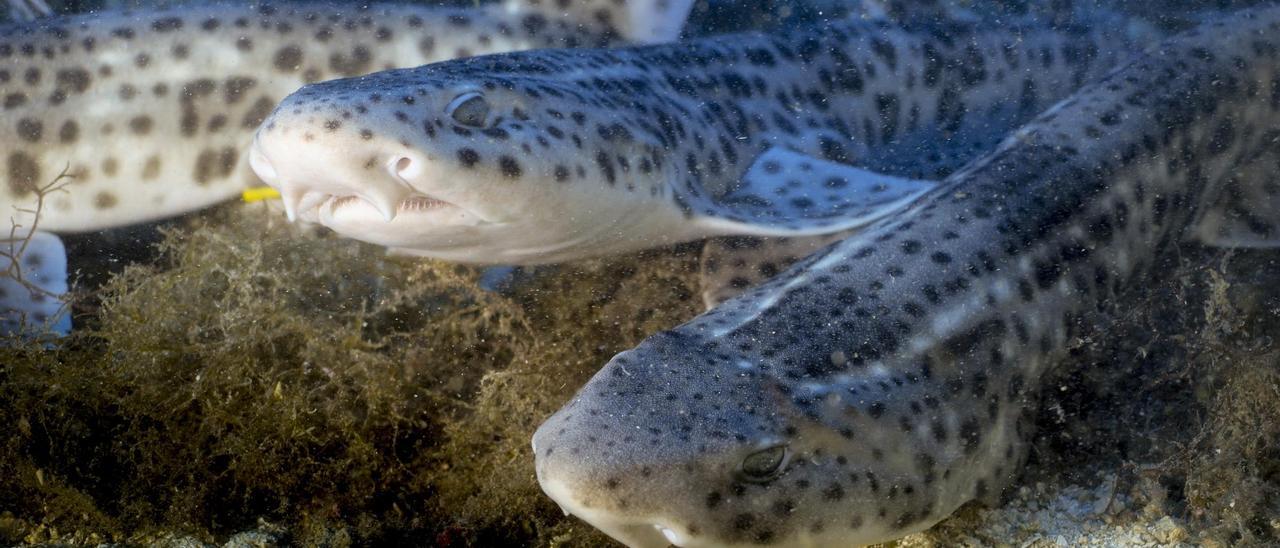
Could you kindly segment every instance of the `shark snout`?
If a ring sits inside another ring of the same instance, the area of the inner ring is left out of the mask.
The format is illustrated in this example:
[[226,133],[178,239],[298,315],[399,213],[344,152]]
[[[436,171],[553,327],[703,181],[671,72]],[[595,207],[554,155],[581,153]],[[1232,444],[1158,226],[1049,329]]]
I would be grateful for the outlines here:
[[315,147],[282,144],[279,137],[263,137],[260,133],[254,140],[249,153],[249,165],[261,179],[281,193],[289,220],[318,213],[321,208],[351,205],[356,200],[373,208],[384,221],[391,222],[403,210],[431,197],[417,195],[409,180],[420,175],[423,169],[423,162],[404,153],[366,152],[362,157],[366,159],[357,166],[350,165],[350,157],[339,149],[323,149]]
[[645,466],[626,451],[611,452],[598,459],[581,459],[579,455],[588,454],[597,439],[594,427],[582,425],[562,411],[542,425],[533,435],[532,446],[535,456],[535,470],[541,489],[568,515],[573,515],[632,547],[643,548],[660,548],[670,546],[689,546],[691,540],[679,525],[645,511],[642,507],[648,506],[645,484],[652,481],[639,473]]
[[263,152],[257,138],[255,138],[250,149],[249,161],[251,169],[256,173],[258,177],[268,184],[275,188],[279,189],[278,184],[279,179],[277,172]]

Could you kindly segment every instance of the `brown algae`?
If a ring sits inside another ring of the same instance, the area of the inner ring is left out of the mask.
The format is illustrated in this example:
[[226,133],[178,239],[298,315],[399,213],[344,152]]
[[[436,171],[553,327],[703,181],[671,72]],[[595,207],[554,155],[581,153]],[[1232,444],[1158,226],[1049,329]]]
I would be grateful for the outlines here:
[[100,304],[78,317],[78,330],[56,347],[17,344],[0,350],[0,423],[13,425],[0,444],[0,541],[146,540],[177,531],[210,540],[250,527],[261,518],[283,524],[302,537],[339,531],[357,541],[435,538],[524,540],[551,531],[559,513],[537,488],[528,445],[529,433],[611,355],[696,313],[692,257],[665,254],[577,265],[531,282],[512,297],[478,289],[474,269],[428,261],[387,259],[383,250],[335,238],[302,235],[260,208],[226,208],[209,220],[165,232],[158,266],[129,266],[102,287]]

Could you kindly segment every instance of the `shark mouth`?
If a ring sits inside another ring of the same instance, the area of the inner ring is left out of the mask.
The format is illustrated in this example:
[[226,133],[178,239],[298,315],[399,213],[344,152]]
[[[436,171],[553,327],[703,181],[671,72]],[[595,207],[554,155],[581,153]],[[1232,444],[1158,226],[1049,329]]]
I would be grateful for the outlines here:
[[308,191],[293,200],[286,199],[286,211],[290,220],[301,219],[314,222],[326,217],[333,218],[340,212],[358,213],[371,210],[379,215],[387,222],[391,222],[398,216],[404,214],[408,215],[433,213],[448,209],[457,209],[458,206],[450,202],[422,194],[413,194],[398,200],[372,200],[362,196],[351,194],[333,194],[316,191]]
[[[449,202],[428,196],[422,195],[412,195],[398,202],[395,207],[395,214],[408,214],[425,212],[445,208],[457,206]],[[331,215],[344,208],[361,205],[370,205],[376,208],[377,206],[358,196],[349,195],[345,196],[332,196],[322,203],[319,207],[328,209]]]

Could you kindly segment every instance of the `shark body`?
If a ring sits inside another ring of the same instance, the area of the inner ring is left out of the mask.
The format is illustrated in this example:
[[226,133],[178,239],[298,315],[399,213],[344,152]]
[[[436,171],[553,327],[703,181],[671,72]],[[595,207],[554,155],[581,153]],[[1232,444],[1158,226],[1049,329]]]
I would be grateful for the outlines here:
[[928,528],[971,499],[993,502],[1014,481],[1025,457],[1040,380],[1065,354],[1070,339],[1092,331],[1099,309],[1132,292],[1136,282],[1159,272],[1161,260],[1185,240],[1232,246],[1273,246],[1280,242],[1280,190],[1273,181],[1280,152],[1280,8],[1270,7],[1216,20],[1164,43],[1046,111],[987,155],[960,169],[908,208],[800,261],[794,267],[674,330],[661,333],[618,355],[533,436],[540,485],[561,507],[630,546],[845,546],[885,541]]
[[479,57],[310,85],[285,99],[260,128],[250,155],[253,168],[283,194],[290,215],[324,223],[341,234],[414,254],[473,263],[538,264],[621,252],[714,236],[812,236],[854,229],[904,206],[964,161],[999,142],[1005,132],[1111,66],[1131,47],[1124,33],[1011,25],[996,28],[942,20],[910,29],[878,21],[843,20],[788,34],[736,34],[666,45],[612,49],[542,50]]
[[[248,167],[245,152],[258,125],[284,96],[307,83],[472,55],[539,47],[601,46],[625,41],[654,42],[676,39],[691,4],[689,0],[578,0],[551,2],[512,0],[473,8],[445,8],[388,4],[263,3],[259,5],[209,5],[51,17],[0,27],[0,220],[21,239],[35,229],[56,233],[84,232],[157,220],[208,207],[262,183]],[[3,313],[20,315],[27,309],[43,311],[40,304],[6,300]],[[7,257],[0,257],[0,269],[16,264]],[[58,187],[46,196],[39,189]]]
[[34,205],[34,189],[67,168],[74,182],[41,212],[41,227],[54,232],[87,231],[157,219],[197,209],[234,197],[248,184],[259,184],[243,158],[254,130],[284,96],[307,83],[472,55],[538,47],[600,46],[627,38],[652,41],[675,38],[689,5],[681,2],[662,3],[668,11],[650,15],[671,26],[636,27],[645,14],[626,11],[630,8],[655,6],[647,2],[618,3],[585,1],[566,3],[560,8],[515,2],[475,9],[456,9],[386,4],[358,7],[318,4],[265,4],[258,6],[199,6],[140,12],[121,12],[48,18],[0,30],[0,143],[4,144],[0,208],[5,214]]

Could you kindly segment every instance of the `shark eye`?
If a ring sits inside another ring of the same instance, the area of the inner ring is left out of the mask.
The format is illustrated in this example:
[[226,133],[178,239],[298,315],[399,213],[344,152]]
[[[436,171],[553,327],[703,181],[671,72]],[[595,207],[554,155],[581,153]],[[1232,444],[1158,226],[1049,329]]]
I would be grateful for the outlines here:
[[777,445],[750,454],[745,457],[740,465],[739,474],[743,480],[751,482],[762,483],[770,481],[777,477],[783,469],[789,455],[786,445]]
[[446,114],[462,125],[477,128],[486,128],[489,112],[489,104],[479,92],[467,92],[453,99],[446,108]]

